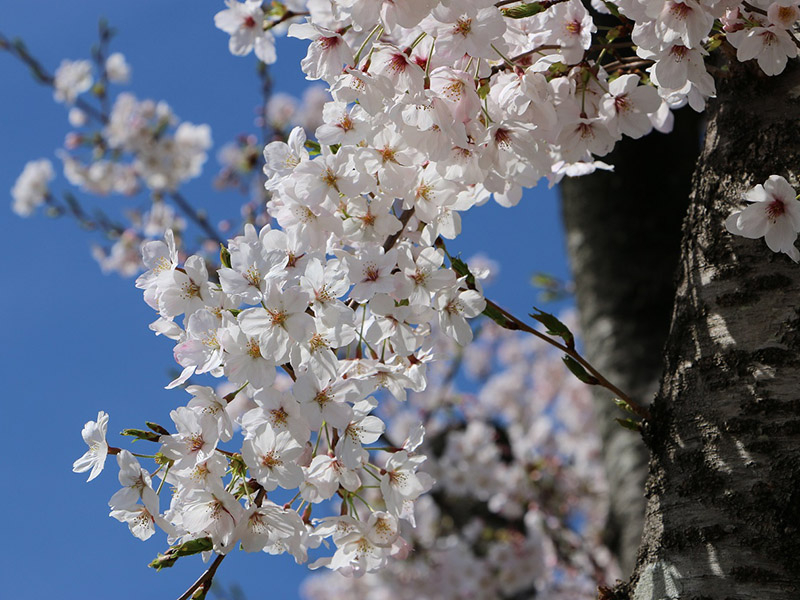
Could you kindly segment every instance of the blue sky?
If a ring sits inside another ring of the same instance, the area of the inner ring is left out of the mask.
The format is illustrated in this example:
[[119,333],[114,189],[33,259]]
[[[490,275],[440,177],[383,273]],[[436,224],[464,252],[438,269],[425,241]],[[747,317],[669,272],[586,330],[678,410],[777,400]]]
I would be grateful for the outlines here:
[[[89,250],[93,237],[68,219],[52,220],[40,214],[24,220],[10,212],[10,190],[27,160],[48,157],[60,169],[54,153],[69,130],[64,107],[53,102],[51,91],[33,82],[23,65],[0,51],[0,141],[0,188],[6,199],[0,210],[5,255],[0,267],[6,291],[0,302],[11,335],[2,364],[3,380],[11,384],[6,397],[0,448],[6,468],[1,499],[5,539],[2,549],[3,597],[76,599],[90,597],[128,599],[177,597],[205,569],[198,558],[183,559],[172,569],[156,573],[145,565],[167,545],[162,535],[142,543],[131,536],[124,525],[107,517],[107,500],[118,487],[114,463],[93,483],[71,472],[71,463],[86,450],[79,434],[83,424],[102,410],[110,413],[109,443],[128,446],[117,434],[124,427],[141,427],[146,419],[169,423],[168,412],[189,398],[182,390],[164,391],[173,363],[170,342],[154,337],[146,327],[155,317],[129,279],[102,275]],[[5,0],[0,6],[0,30],[6,37],[20,37],[52,73],[63,58],[87,58],[96,36],[98,18],[103,15],[118,32],[111,49],[123,52],[134,69],[130,90],[138,96],[166,100],[183,120],[211,124],[215,147],[202,177],[183,188],[186,196],[217,218],[238,214],[240,196],[220,194],[212,188],[216,149],[239,134],[250,132],[259,95],[254,59],[233,57],[227,52],[227,36],[213,27],[213,16],[224,4],[216,0],[139,0],[135,2]],[[543,186],[525,196],[514,210],[488,204],[463,216],[464,235],[448,246],[468,256],[480,251],[501,263],[500,277],[490,290],[492,299],[521,316],[537,301],[529,282],[532,271],[544,271],[566,279],[567,271],[555,192]],[[239,583],[249,600],[298,598],[297,585],[309,572],[288,558],[237,552],[226,560],[216,577],[223,583]],[[304,53],[302,41],[281,39],[278,45],[279,63],[273,67],[276,90],[299,95],[306,83],[297,63]],[[113,211],[127,200],[115,196],[87,201]],[[53,187],[64,190],[66,182],[60,177]],[[144,195],[134,203],[146,207]]]

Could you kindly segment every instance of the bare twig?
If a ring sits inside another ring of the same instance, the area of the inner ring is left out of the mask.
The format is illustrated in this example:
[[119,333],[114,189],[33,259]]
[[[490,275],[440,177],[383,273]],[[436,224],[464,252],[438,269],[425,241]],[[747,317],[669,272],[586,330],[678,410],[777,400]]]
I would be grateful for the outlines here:
[[[7,39],[0,31],[0,50],[6,51],[29,67],[34,78],[40,83],[54,88],[54,76],[45,69],[38,60],[31,55],[20,41]],[[81,98],[76,98],[74,105],[89,115],[102,123],[107,123],[107,118],[99,111],[94,107],[86,102]]]
[[213,226],[209,222],[206,216],[197,210],[177,191],[174,191],[169,194],[170,197],[183,213],[203,230],[208,237],[219,244],[223,243],[222,238]]
[[196,590],[202,587],[206,591],[210,589],[213,578],[218,567],[226,555],[220,554],[215,559],[207,570],[177,599],[180,600],[189,600]]

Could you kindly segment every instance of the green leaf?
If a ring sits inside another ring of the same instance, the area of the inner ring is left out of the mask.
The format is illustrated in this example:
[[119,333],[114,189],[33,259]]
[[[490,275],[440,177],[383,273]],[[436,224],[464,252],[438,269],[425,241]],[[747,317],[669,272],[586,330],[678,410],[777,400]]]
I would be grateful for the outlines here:
[[621,16],[619,12],[618,7],[613,3],[606,0],[603,0],[603,3],[605,6],[609,11],[613,15],[619,19]]
[[506,317],[495,307],[489,304],[488,303],[486,308],[482,314],[489,318],[501,327],[511,330],[518,330],[519,326],[515,323]]
[[568,369],[581,381],[589,385],[594,385],[598,384],[598,380],[587,372],[582,365],[570,356],[565,355],[562,358]]
[[618,424],[627,429],[638,432],[640,431],[640,426],[639,422],[635,421],[632,419],[624,419],[616,418],[615,420]]
[[[482,314],[490,319],[503,328],[510,330],[518,330],[519,326],[503,315],[503,313],[497,308],[488,303]],[[467,263],[459,258],[448,255],[451,263],[451,267],[459,277],[466,277],[466,283],[470,289],[476,289],[475,280],[474,276],[469,270]]]
[[223,267],[231,268],[231,256],[229,250],[222,244],[220,244],[220,261]]
[[568,348],[573,349],[575,344],[574,336],[567,326],[553,315],[542,311],[534,306],[536,314],[530,313],[529,316],[542,324],[546,327],[546,333],[555,336],[562,338]]
[[316,155],[321,154],[321,147],[319,143],[312,140],[306,140],[305,147],[309,150],[311,157]]
[[161,435],[170,435],[170,432],[165,428],[156,423],[146,421],[146,426],[155,432]]
[[710,38],[706,45],[706,49],[708,52],[712,52],[721,46],[723,40],[723,36],[714,36]]
[[614,401],[617,406],[618,407],[623,410],[630,413],[635,414],[636,414],[634,410],[632,409],[630,405],[623,400],[619,398],[614,398]]
[[150,562],[148,566],[159,571],[164,568],[169,568],[173,566],[179,557],[197,554],[206,551],[212,550],[213,544],[209,536],[188,541],[176,546],[171,547],[163,554],[159,553],[156,559]]
[[509,18],[518,19],[526,18],[537,14],[543,11],[548,7],[548,3],[533,2],[512,7],[502,9],[503,15]]
[[126,429],[121,432],[121,435],[126,436],[135,437],[133,438],[154,442],[158,442],[161,436],[158,434],[151,431],[142,430],[136,429]]
[[462,260],[458,257],[449,257],[451,262],[451,267],[456,272],[459,277],[466,277],[466,283],[470,289],[475,289],[475,279],[473,275],[470,271],[467,263]]

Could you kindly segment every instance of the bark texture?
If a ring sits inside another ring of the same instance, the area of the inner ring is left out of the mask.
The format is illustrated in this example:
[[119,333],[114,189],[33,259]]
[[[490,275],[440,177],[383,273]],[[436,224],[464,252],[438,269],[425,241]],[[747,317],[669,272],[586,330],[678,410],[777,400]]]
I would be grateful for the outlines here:
[[[655,395],[663,368],[662,351],[668,332],[675,291],[675,277],[680,253],[681,225],[687,209],[692,176],[700,149],[700,119],[691,110],[677,112],[674,130],[669,136],[655,133],[637,141],[626,137],[606,160],[615,166],[615,172],[598,172],[590,176],[565,179],[561,186],[562,208],[581,324],[581,336],[588,359],[616,385],[646,405]],[[604,462],[610,486],[610,509],[605,542],[617,557],[624,573],[632,572],[641,538],[645,510],[644,487],[647,475],[648,452],[640,437],[615,423],[615,417],[628,417],[616,407],[609,392],[598,387],[593,393],[604,447]]]
[[771,79],[742,64],[731,66],[731,78],[718,83],[718,99],[712,103],[704,151],[694,178],[693,193],[685,224],[679,283],[667,347],[663,383],[651,409],[653,417],[643,432],[651,453],[645,533],[631,587],[634,600],[680,599],[685,600],[763,600],[800,598],[800,347],[800,265],[768,249],[763,239],[750,240],[725,232],[724,219],[743,205],[742,193],[772,174],[781,174],[797,186],[800,169],[800,76],[797,67]]

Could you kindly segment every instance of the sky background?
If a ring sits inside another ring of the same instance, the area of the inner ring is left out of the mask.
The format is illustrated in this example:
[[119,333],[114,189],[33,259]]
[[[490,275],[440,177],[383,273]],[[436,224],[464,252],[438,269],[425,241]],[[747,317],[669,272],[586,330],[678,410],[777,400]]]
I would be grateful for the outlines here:
[[[35,83],[24,66],[8,54],[0,52],[0,196],[0,222],[4,243],[0,305],[10,333],[1,365],[3,380],[10,384],[4,405],[0,451],[6,468],[0,503],[4,521],[4,542],[0,550],[1,597],[12,599],[58,598],[65,600],[89,598],[141,599],[145,593],[156,598],[177,598],[205,568],[198,557],[182,558],[174,568],[157,573],[146,564],[168,546],[162,533],[143,543],[131,536],[126,525],[108,517],[107,499],[119,488],[113,456],[101,476],[87,485],[86,474],[72,474],[71,463],[87,450],[79,431],[100,409],[110,413],[109,444],[130,447],[117,433],[127,427],[142,427],[145,419],[169,424],[169,412],[189,399],[185,391],[164,389],[173,366],[171,341],[155,337],[146,327],[156,317],[130,279],[103,274],[89,252],[95,238],[68,219],[49,219],[40,212],[25,220],[10,212],[10,190],[27,161],[49,157],[60,176],[51,186],[56,190],[67,189],[55,154],[69,129],[65,106],[53,102],[51,90]],[[3,0],[0,6],[0,30],[7,38],[20,37],[51,73],[63,59],[87,59],[102,15],[119,31],[110,49],[124,53],[134,73],[128,89],[138,97],[165,100],[182,120],[210,124],[215,145],[202,176],[182,188],[184,195],[218,219],[238,215],[241,196],[216,192],[210,183],[219,168],[215,150],[242,133],[254,132],[254,109],[260,101],[254,57],[233,57],[227,50],[227,35],[213,27],[213,15],[224,7],[222,0],[140,0],[136,2]],[[486,295],[521,317],[539,302],[529,277],[537,270],[568,279],[556,192],[543,186],[525,195],[520,206],[508,210],[492,203],[463,215],[463,234],[448,246],[468,257],[480,251],[501,264],[499,276]],[[298,585],[309,572],[290,558],[237,552],[225,560],[216,578],[221,584],[239,584],[249,600],[299,598]],[[276,90],[299,95],[307,84],[298,64],[304,53],[304,41],[279,39],[279,62],[272,67]],[[125,204],[146,208],[146,194],[133,200],[122,197],[87,198],[86,206],[100,206],[112,212]],[[132,449],[144,453],[150,449],[138,442]]]

